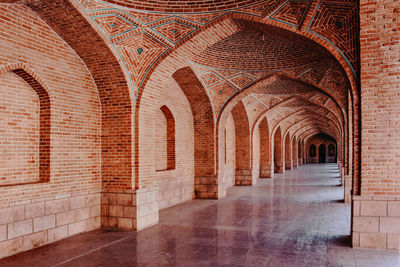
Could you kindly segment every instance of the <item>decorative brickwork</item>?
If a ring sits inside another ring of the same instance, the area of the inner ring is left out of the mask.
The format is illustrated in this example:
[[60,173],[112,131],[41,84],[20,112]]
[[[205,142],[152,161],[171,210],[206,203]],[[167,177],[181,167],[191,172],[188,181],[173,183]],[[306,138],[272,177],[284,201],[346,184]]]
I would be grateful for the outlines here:
[[[397,168],[397,128],[399,76],[398,7],[393,0],[378,2],[347,0],[263,0],[202,1],[58,0],[4,0],[0,5],[0,150],[0,226],[0,258],[82,232],[104,227],[128,230],[139,230],[158,223],[159,210],[193,198],[221,198],[232,185],[255,185],[259,178],[268,178],[305,163],[338,162],[345,191],[345,201],[353,203],[353,245],[363,247],[398,248],[398,206],[400,190]],[[315,154],[310,156],[310,145],[315,145]]]
[[[311,9],[311,1],[261,1],[257,2],[249,1],[244,1],[239,4],[214,3],[211,12],[204,11],[208,8],[199,2],[191,5],[187,2],[181,4],[189,5],[185,8],[176,5],[172,8],[165,3],[159,3],[150,5],[144,2],[137,3],[116,1],[76,0],[86,16],[90,17],[106,36],[111,39],[112,43],[118,42],[120,38],[112,39],[121,34],[129,39],[138,33],[147,34],[148,38],[160,39],[161,43],[151,45],[152,49],[159,48],[161,53],[153,53],[147,56],[148,62],[138,62],[141,72],[136,72],[130,68],[132,67],[127,56],[120,53],[126,70],[129,73],[134,91],[138,91],[142,86],[146,76],[164,52],[174,47],[179,43],[183,42],[190,36],[202,30],[203,27],[213,23],[224,17],[235,16],[239,14],[244,14],[258,18],[263,18],[263,23],[277,24],[283,28],[287,25],[300,29],[304,22],[310,20],[310,26],[300,32],[305,35],[311,32],[322,42],[326,40],[332,44],[334,49],[349,63],[351,69],[356,70],[357,48],[356,38],[349,38],[344,41],[336,37],[344,30],[348,36],[353,36],[357,27],[356,5],[352,3],[327,3],[321,2]],[[325,25],[320,23],[322,16],[326,16],[326,12],[331,11],[332,9],[344,11],[341,13],[337,11],[333,14],[339,17],[344,21]],[[129,46],[134,50],[139,51],[146,50],[136,41]],[[334,35],[326,35],[324,31],[331,31]],[[341,18],[343,12],[347,17]],[[314,9],[318,9],[314,15]],[[305,19],[311,15],[311,19]],[[216,5],[220,8],[215,9]],[[117,45],[116,49],[120,50]]]

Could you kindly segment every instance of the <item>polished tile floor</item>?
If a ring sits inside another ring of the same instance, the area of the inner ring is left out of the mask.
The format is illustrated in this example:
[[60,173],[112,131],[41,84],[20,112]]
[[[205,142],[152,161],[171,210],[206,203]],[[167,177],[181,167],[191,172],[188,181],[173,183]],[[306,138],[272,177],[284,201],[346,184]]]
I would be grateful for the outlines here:
[[400,266],[400,251],[350,249],[350,205],[343,203],[343,190],[340,186],[337,164],[314,164],[303,166],[276,176],[272,179],[262,179],[254,187],[235,187],[230,189],[226,198],[219,200],[194,200],[160,211],[160,224],[139,232],[96,231],[84,234],[0,261],[0,266],[182,266],[352,266],[372,266],[377,267]]

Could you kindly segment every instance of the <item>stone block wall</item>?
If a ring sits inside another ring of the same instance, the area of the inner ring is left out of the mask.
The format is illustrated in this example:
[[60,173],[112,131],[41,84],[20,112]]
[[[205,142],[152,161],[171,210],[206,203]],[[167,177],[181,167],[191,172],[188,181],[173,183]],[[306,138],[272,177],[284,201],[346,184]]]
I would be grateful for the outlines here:
[[28,250],[50,243],[84,232],[99,229],[101,225],[100,214],[100,193],[76,195],[72,194],[59,195],[51,198],[28,200],[14,203],[13,206],[1,205],[0,212],[0,258]]
[[108,192],[102,193],[101,204],[101,214],[102,226],[106,228],[128,230],[140,230],[158,223],[159,204],[158,201],[158,188],[153,189],[145,189],[128,192]]
[[400,249],[400,197],[365,196],[353,196],[352,206],[353,210],[353,225],[352,227],[353,247],[389,249]]

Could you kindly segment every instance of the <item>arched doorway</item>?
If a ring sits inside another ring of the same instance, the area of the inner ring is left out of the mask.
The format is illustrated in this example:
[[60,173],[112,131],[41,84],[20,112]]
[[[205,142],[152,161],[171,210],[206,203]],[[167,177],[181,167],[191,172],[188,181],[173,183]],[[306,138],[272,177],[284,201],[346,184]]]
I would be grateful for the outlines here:
[[319,161],[317,162],[321,163],[325,163],[326,161],[326,148],[324,144],[321,144],[319,147]]

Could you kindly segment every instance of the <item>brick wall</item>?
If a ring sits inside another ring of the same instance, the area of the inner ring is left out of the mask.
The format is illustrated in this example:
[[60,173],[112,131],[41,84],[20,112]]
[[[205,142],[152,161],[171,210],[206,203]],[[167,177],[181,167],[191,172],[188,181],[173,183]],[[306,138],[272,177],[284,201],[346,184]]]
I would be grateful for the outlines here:
[[289,133],[287,133],[285,139],[284,147],[284,151],[285,157],[284,155],[285,161],[285,169],[287,170],[291,170],[292,168],[292,146],[291,137]]
[[[336,143],[332,137],[320,135],[316,135],[308,139],[306,147],[307,147],[307,163],[318,163],[319,161],[320,152],[319,149],[321,145],[325,146],[325,162],[328,163],[332,163],[337,161],[337,150],[336,152],[337,147]],[[315,153],[316,152],[314,157],[310,157],[310,146],[314,144],[316,149]],[[330,156],[328,151],[330,145],[334,145],[334,156]]]
[[0,118],[0,145],[1,149],[0,158],[0,186],[39,182],[40,180],[39,165],[40,109],[39,98],[35,91],[21,78],[12,72],[0,74]]
[[361,88],[362,100],[361,104],[362,114],[362,146],[361,153],[363,167],[361,173],[361,195],[400,195],[400,182],[397,167],[400,163],[400,159],[397,155],[400,150],[400,144],[397,140],[400,135],[400,128],[396,125],[400,122],[399,113],[400,115],[399,103],[397,99],[400,86],[399,56],[400,52],[399,32],[399,19],[400,13],[398,2],[386,0],[380,1],[368,1],[362,0],[360,9],[361,29],[360,43],[361,47]]
[[372,1],[360,0],[360,14],[361,78],[362,145],[361,150],[362,167],[361,172],[361,196],[353,196],[353,246],[358,247],[386,248],[391,249],[400,249],[400,181],[398,173],[400,143],[398,141],[400,134],[398,126],[400,113],[398,97],[398,92],[400,88],[400,69],[399,56],[400,52],[399,23],[400,10],[398,2],[386,0],[380,1]]
[[[139,112],[140,122],[141,126],[139,130],[139,140],[140,144],[139,149],[140,165],[139,180],[144,184],[148,184],[151,180],[153,184],[147,188],[158,187],[158,201],[160,209],[165,208],[190,199],[194,197],[194,130],[192,112],[186,96],[172,77],[157,84],[149,83],[149,86],[156,86],[158,92],[156,96],[149,95],[145,91],[142,97],[141,106],[146,108],[141,108]],[[173,117],[175,126],[175,168],[167,168],[168,155],[167,146],[167,120],[165,115],[161,110],[163,107],[168,109]],[[160,142],[164,146],[157,146]]]
[[162,109],[156,109],[154,112],[154,122],[155,134],[154,138],[155,160],[155,169],[156,171],[160,170],[167,170],[167,120],[164,114],[161,110]]
[[[0,257],[9,255],[49,243],[82,232],[93,230],[100,227],[100,191],[101,187],[100,172],[100,106],[98,92],[93,79],[86,66],[71,48],[35,14],[24,6],[18,5],[0,4],[0,57],[1,129],[7,131],[10,142],[9,146],[0,145],[13,153],[8,159],[1,158],[2,162],[9,160],[9,164],[0,166],[1,179],[0,190]],[[38,138],[42,138],[38,126],[48,122],[51,128],[49,141],[51,148],[48,158],[39,158],[43,151],[38,146]],[[51,105],[51,117],[42,118],[39,96],[35,87],[40,85],[47,91]],[[45,180],[41,180],[39,168],[42,160],[46,160],[50,176]],[[17,163],[26,168],[18,167],[19,173],[13,169]],[[14,113],[14,118],[5,115]],[[3,158],[8,153],[0,153]]]
[[[190,67],[192,58],[203,64],[217,63],[228,68],[236,64],[255,70],[257,60],[261,59],[259,66],[266,67],[266,61],[281,68],[292,66],[296,72],[305,74],[304,69],[296,69],[300,63],[309,61],[310,56],[320,57],[314,43],[295,35],[299,43],[310,45],[299,57],[281,57],[275,63],[265,56],[275,51],[268,48],[260,56],[257,46],[242,45],[250,39],[257,43],[271,30],[280,35],[292,35],[254,21],[247,21],[248,15],[234,14],[235,19],[217,19],[188,40],[173,47],[154,66],[145,80],[136,100],[136,110],[132,114],[131,97],[119,64],[107,47],[110,41],[96,35],[90,25],[68,1],[44,1],[29,1],[28,5],[47,21],[62,38],[49,28],[39,17],[24,6],[0,4],[0,61],[0,67],[11,64],[16,64],[42,83],[51,101],[51,118],[42,121],[42,102],[35,100],[35,88],[13,68],[0,74],[0,117],[10,119],[1,121],[2,130],[7,127],[7,132],[0,132],[1,148],[17,153],[0,157],[0,210],[6,218],[0,226],[0,246],[7,247],[5,255],[26,249],[77,233],[99,227],[99,199],[102,186],[102,212],[105,226],[126,229],[140,229],[158,222],[158,210],[192,198],[218,198],[223,196],[235,177],[243,184],[254,184],[262,169],[263,151],[258,149],[265,137],[258,126],[254,128],[254,135],[250,137],[251,128],[260,108],[251,109],[249,117],[240,97],[225,105],[226,117],[218,121],[219,108],[226,104],[225,91],[217,94],[205,87]],[[400,83],[398,59],[399,52],[398,25],[399,8],[393,0],[384,0],[378,3],[362,0],[361,5],[361,76],[363,143],[362,151],[361,198],[354,197],[355,219],[378,221],[378,227],[364,228],[355,223],[353,241],[356,246],[363,246],[373,239],[381,247],[393,247],[398,220],[395,214],[400,190],[396,166],[400,163],[396,153],[400,148],[397,144],[398,104],[396,98]],[[345,186],[349,197],[352,178],[358,178],[358,120],[358,101],[356,95],[353,102],[349,96],[349,150],[344,162],[356,163],[349,166]],[[288,137],[284,141],[282,135],[287,129],[283,126],[269,124],[278,127],[269,144],[271,161],[267,161],[277,173],[291,167],[295,148]],[[249,1],[239,0],[228,3],[217,1],[212,6],[199,1],[187,2],[181,7],[168,8],[167,1],[135,3],[137,8],[147,10],[192,12],[230,8],[246,5]],[[293,84],[304,90],[288,76],[284,78],[276,76],[270,79],[283,81],[259,83],[260,93],[265,93],[267,85],[277,93],[293,93]],[[322,41],[304,27],[298,32],[327,47],[342,64],[354,89],[354,78],[343,57],[326,40]],[[170,110],[175,122],[175,147],[169,141],[168,121],[160,108],[165,105]],[[287,50],[293,44],[268,35],[279,51]],[[342,83],[329,81],[340,99],[346,102],[346,90],[337,87]],[[339,136],[340,122],[332,128],[328,121],[317,124]],[[309,125],[298,133],[303,138],[315,133],[314,125]],[[50,123],[48,140],[41,132],[42,123]],[[358,59],[354,48],[344,52],[354,62]],[[371,214],[372,207],[386,207],[387,213]],[[88,49],[87,43],[101,43],[101,49]],[[320,33],[325,34],[323,20],[315,18],[315,23],[321,23]],[[342,67],[332,62],[333,69],[342,74]],[[53,19],[60,9],[68,15]],[[13,118],[7,117],[8,109],[19,115]],[[130,4],[123,0],[108,0],[113,3]],[[323,83],[315,85],[329,94]],[[37,217],[31,217],[32,209],[38,209]],[[239,60],[232,60],[232,55],[225,52],[229,49]],[[331,40],[340,45],[342,41],[335,37]],[[357,19],[348,25],[353,30]],[[303,143],[303,155],[309,151]],[[345,78],[343,83],[347,89],[349,81]],[[41,146],[42,140],[52,145]],[[360,188],[357,179],[354,190]],[[315,12],[317,1],[311,5]],[[280,27],[291,27],[272,22]],[[305,19],[309,23],[311,13]],[[18,164],[25,168],[13,168]],[[171,147],[176,149],[173,157]]]

